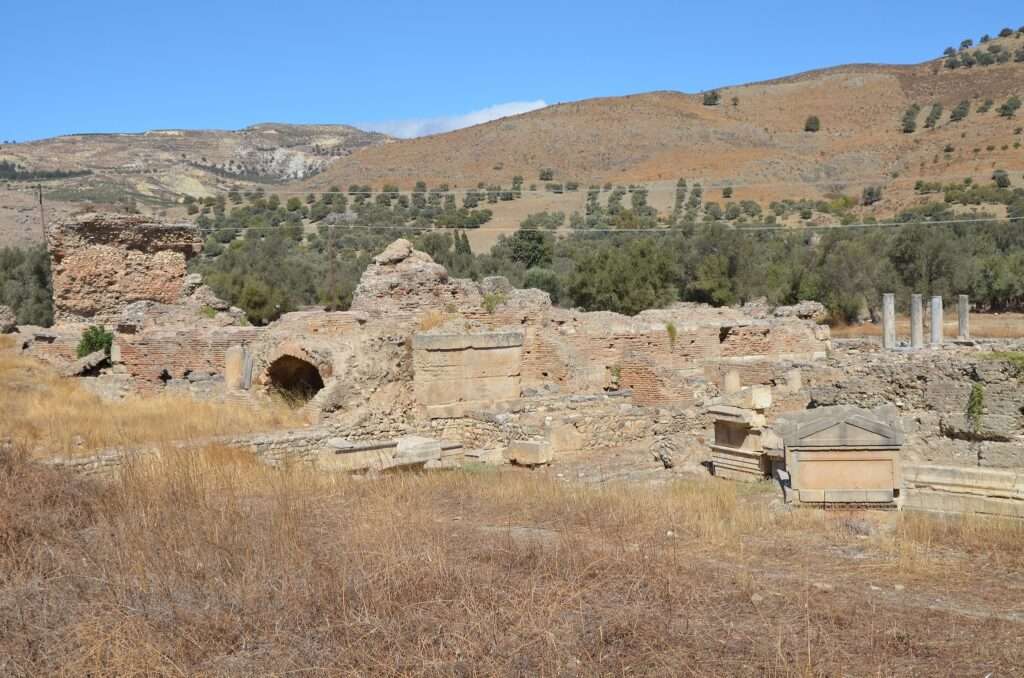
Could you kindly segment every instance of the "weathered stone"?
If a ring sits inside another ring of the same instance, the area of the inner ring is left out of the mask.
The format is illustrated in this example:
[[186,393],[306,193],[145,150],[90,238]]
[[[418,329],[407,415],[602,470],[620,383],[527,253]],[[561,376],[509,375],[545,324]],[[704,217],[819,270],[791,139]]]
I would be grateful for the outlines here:
[[61,370],[62,376],[69,377],[79,376],[87,373],[95,369],[108,360],[108,356],[104,350],[100,350],[89,354],[75,361]]
[[8,306],[0,305],[0,334],[5,334],[13,332],[17,329],[16,321],[16,317],[12,309]]
[[435,439],[418,436],[405,436],[398,439],[395,453],[393,458],[396,465],[421,463],[431,460],[439,460],[442,455],[441,442]]
[[511,442],[505,452],[505,458],[512,463],[523,466],[534,466],[547,464],[551,462],[553,458],[551,448],[547,443],[540,441],[529,441],[519,440]]
[[822,303],[815,301],[807,301],[805,300],[789,306],[780,306],[775,308],[772,315],[779,318],[792,317],[803,319],[812,320],[818,323],[824,323],[828,318],[828,312],[826,307]]

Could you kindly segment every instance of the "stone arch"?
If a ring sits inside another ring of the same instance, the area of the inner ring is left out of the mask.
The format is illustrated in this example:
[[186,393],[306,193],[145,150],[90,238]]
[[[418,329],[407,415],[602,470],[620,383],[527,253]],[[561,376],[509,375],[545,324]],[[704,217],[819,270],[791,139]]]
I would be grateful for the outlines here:
[[305,405],[323,391],[325,386],[330,383],[332,372],[331,362],[322,353],[307,349],[291,342],[280,346],[268,356],[266,366],[258,381],[270,390],[281,394],[297,405]]

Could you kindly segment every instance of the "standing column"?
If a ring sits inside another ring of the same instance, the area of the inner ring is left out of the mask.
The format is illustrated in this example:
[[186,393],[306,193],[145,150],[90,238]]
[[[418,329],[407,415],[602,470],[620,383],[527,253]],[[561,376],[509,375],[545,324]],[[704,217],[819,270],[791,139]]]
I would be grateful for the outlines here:
[[883,314],[882,318],[883,330],[882,344],[884,349],[892,350],[896,348],[895,311],[895,294],[886,292],[883,296]]
[[961,294],[958,298],[958,339],[963,340],[970,340],[969,319],[969,302],[968,295]]
[[931,301],[930,334],[930,344],[934,347],[941,346],[943,339],[943,301],[941,296],[932,296]]
[[912,294],[910,302],[911,345],[912,349],[919,349],[924,346],[923,329],[922,295],[918,294]]

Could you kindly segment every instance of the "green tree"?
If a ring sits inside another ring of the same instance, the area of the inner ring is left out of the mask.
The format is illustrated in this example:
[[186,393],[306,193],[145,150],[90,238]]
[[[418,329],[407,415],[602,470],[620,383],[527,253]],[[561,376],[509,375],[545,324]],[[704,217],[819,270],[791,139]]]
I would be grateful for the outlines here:
[[820,119],[816,116],[812,115],[806,119],[804,127],[804,131],[809,132],[818,132],[820,129]]

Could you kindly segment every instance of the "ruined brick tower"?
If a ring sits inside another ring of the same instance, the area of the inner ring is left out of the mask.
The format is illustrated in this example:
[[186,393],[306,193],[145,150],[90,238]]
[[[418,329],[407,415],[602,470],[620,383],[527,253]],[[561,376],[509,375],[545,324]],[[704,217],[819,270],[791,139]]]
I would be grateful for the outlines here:
[[169,304],[178,303],[186,293],[187,260],[201,251],[202,243],[197,227],[190,225],[173,225],[157,222],[151,218],[132,215],[88,214],[54,225],[46,234],[52,267],[54,314],[56,323],[111,322],[129,304],[140,301],[152,301]]

